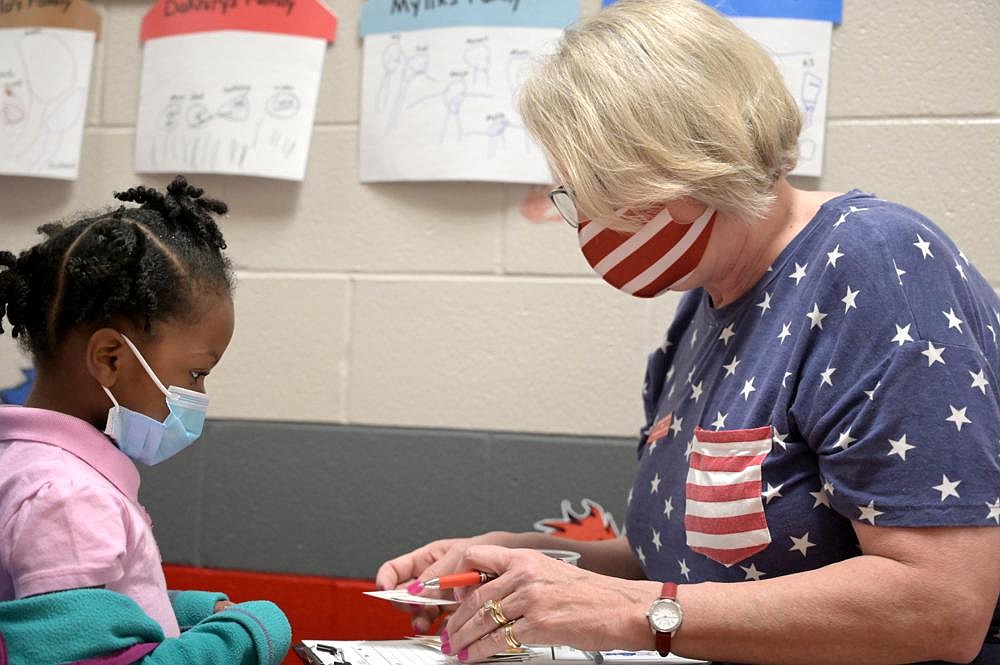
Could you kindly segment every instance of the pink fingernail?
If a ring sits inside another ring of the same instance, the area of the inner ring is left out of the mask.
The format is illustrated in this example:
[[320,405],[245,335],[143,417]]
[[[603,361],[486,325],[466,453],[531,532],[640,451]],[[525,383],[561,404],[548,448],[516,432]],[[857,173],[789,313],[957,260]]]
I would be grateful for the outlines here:
[[467,647],[458,652],[458,659],[463,662],[467,661],[469,655]]
[[423,582],[418,580],[409,584],[406,589],[408,593],[415,595],[420,594],[424,589]]

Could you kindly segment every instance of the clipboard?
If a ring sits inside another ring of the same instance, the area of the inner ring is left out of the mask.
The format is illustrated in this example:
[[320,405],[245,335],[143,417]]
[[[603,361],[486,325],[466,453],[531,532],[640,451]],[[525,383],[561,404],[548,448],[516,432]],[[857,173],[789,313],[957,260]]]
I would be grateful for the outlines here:
[[[304,640],[293,645],[292,649],[306,665],[457,665],[459,660],[414,640],[354,641],[327,640]],[[529,652],[516,659],[502,656],[484,661],[488,663],[519,662],[528,662],[539,665],[594,665],[594,655],[570,647],[535,646],[524,649]],[[673,655],[663,658],[654,651],[633,652],[618,650],[600,652],[604,665],[707,665],[709,661],[695,660]]]

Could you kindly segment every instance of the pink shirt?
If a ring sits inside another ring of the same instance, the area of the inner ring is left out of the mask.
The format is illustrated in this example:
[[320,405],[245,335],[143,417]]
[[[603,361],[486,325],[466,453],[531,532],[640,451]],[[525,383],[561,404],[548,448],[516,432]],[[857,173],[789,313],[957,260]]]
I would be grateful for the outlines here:
[[137,499],[140,477],[135,465],[101,432],[80,419],[57,412],[17,406],[0,406],[0,602],[63,589],[102,586],[132,598],[147,614],[161,625],[167,638],[179,636],[179,628],[168,597],[159,551],[153,536],[151,521]]

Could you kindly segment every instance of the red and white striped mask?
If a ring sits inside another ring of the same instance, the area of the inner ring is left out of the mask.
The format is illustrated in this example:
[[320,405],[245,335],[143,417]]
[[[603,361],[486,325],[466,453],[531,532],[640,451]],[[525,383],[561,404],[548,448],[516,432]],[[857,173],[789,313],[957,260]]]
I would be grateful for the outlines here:
[[643,298],[655,297],[675,286],[693,272],[705,253],[716,216],[716,210],[710,207],[692,223],[684,224],[672,219],[665,206],[649,219],[638,232],[630,233],[611,230],[592,220],[580,220],[578,231],[580,247],[587,261],[606,282],[631,295]]

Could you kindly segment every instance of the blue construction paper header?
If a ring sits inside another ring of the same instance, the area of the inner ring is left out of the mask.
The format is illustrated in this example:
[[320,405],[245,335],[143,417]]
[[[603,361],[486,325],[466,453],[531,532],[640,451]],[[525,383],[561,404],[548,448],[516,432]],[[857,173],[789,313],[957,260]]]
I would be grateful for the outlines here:
[[427,29],[465,26],[488,27],[534,27],[562,29],[578,19],[580,14],[580,0],[368,0],[362,10],[360,29],[362,35],[402,32]]
[[[843,0],[704,0],[708,5],[729,16],[806,19],[828,21],[838,24],[842,23]],[[603,7],[613,4],[615,0],[603,0]]]

